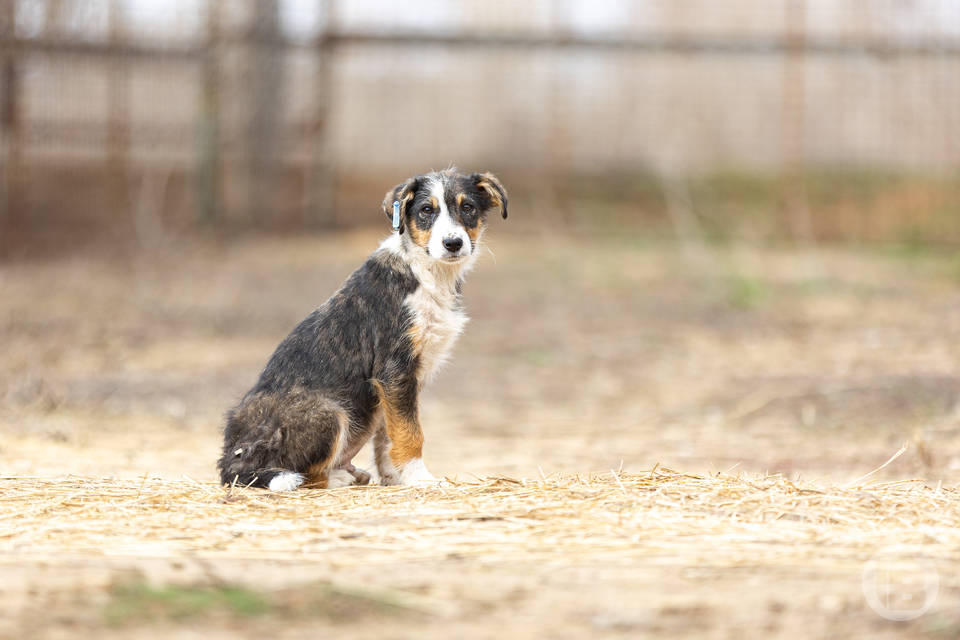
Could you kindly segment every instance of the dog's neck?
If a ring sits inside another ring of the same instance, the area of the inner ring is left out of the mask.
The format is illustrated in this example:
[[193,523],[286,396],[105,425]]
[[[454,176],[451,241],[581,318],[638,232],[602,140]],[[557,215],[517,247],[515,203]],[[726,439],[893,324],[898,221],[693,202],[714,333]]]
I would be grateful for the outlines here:
[[451,263],[438,260],[427,254],[425,250],[411,241],[408,234],[401,234],[394,232],[379,247],[397,255],[408,265],[423,288],[437,298],[458,297],[465,276],[473,267],[477,258],[480,239],[469,257],[457,263]]

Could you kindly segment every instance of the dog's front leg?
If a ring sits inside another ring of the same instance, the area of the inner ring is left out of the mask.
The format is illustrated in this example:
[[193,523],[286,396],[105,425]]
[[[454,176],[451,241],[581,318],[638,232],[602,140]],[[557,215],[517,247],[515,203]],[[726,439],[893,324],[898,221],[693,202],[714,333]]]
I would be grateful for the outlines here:
[[389,454],[391,446],[390,440],[386,433],[385,426],[383,419],[381,418],[373,436],[373,459],[371,467],[377,476],[376,480],[379,485],[386,486],[401,485],[401,480],[396,469],[391,460]]
[[395,484],[425,486],[437,485],[441,482],[428,471],[423,462],[422,453],[424,439],[419,419],[418,398],[418,387],[415,377],[401,378],[388,383],[376,382],[383,413],[383,426],[374,434],[374,453],[381,484]]

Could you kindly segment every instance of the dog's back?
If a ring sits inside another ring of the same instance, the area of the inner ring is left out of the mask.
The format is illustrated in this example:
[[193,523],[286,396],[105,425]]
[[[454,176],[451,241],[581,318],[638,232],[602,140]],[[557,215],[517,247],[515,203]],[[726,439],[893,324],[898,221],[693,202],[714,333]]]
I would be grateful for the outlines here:
[[404,304],[405,298],[419,286],[409,267],[393,254],[382,250],[375,252],[328,301],[303,320],[278,346],[256,383],[236,407],[228,413],[223,454],[219,462],[221,482],[267,488],[283,472],[294,472],[317,484],[323,484],[322,471],[330,459],[339,455],[348,442],[367,436],[379,401],[377,391],[370,381],[381,377],[385,367],[404,366],[412,355],[407,333],[411,320],[411,312]]

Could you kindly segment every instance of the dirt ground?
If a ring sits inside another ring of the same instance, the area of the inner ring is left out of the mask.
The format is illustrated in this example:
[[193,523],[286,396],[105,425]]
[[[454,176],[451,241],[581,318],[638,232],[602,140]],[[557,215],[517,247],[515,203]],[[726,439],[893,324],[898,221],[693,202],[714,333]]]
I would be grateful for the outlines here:
[[[774,474],[824,487],[841,485],[877,468],[907,442],[909,449],[871,479],[881,481],[920,478],[931,489],[955,489],[960,476],[960,259],[946,251],[677,245],[634,236],[584,238],[529,231],[497,233],[464,290],[471,321],[450,363],[422,398],[427,460],[432,472],[462,481],[494,476],[528,480],[620,470],[634,474],[660,465],[692,474]],[[107,638],[351,635],[355,637],[583,637],[589,635],[688,637],[956,637],[960,632],[960,552],[935,527],[905,518],[897,524],[911,539],[910,555],[935,561],[940,595],[928,613],[908,623],[888,620],[870,608],[861,585],[864,567],[881,548],[868,545],[849,552],[820,563],[790,552],[791,536],[765,541],[785,551],[750,562],[753,534],[718,538],[711,527],[679,541],[692,551],[568,557],[561,548],[502,559],[497,553],[397,558],[375,544],[332,546],[320,554],[281,544],[269,554],[212,551],[207,544],[145,534],[140,544],[121,544],[107,530],[97,546],[70,544],[71,506],[44,502],[36,541],[25,535],[17,515],[0,511],[0,637],[71,637],[89,632]],[[131,487],[151,480],[212,486],[223,412],[251,385],[276,343],[354,269],[383,235],[377,230],[337,235],[180,241],[139,253],[84,252],[53,260],[0,264],[0,493],[15,498],[20,484],[58,479]],[[303,584],[344,615],[303,615]],[[416,541],[419,523],[415,514],[391,524]],[[269,599],[255,616],[228,598]],[[296,516],[276,508],[276,522],[296,528]],[[416,503],[432,504],[430,491],[402,494]],[[490,537],[510,541],[509,517]],[[242,510],[221,526],[243,526]],[[367,518],[390,518],[371,506]],[[57,531],[59,548],[45,543]],[[684,499],[668,508],[683,513]],[[391,607],[396,598],[416,605]]]

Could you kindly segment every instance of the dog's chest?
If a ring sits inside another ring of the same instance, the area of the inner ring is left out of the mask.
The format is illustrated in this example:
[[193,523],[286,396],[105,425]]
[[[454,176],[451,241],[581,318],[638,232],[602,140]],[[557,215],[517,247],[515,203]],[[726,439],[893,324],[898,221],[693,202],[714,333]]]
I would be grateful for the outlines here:
[[422,287],[406,298],[406,304],[412,314],[413,322],[409,332],[415,351],[419,357],[419,376],[421,383],[430,379],[447,359],[456,340],[462,332],[468,320],[466,315],[460,306],[458,296],[453,292],[437,291]]

